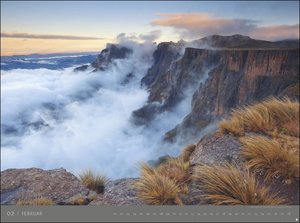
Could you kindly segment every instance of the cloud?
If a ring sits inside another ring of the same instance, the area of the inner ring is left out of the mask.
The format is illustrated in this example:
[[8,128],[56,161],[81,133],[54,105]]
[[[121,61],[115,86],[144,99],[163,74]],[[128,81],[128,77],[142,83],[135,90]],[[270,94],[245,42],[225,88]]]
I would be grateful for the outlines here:
[[238,34],[247,35],[264,39],[271,40],[283,38],[299,38],[299,30],[298,25],[282,25],[266,27],[259,27],[258,25],[259,21],[246,19],[239,19],[223,18],[217,17],[211,14],[198,12],[200,13],[162,13],[158,14],[159,18],[150,23],[155,26],[159,26],[172,27],[176,31],[180,33],[181,37],[188,38],[197,38],[215,34],[226,35]]
[[278,40],[289,39],[299,39],[299,24],[294,24],[296,25],[281,25],[265,27],[259,27],[255,30],[250,33],[250,36],[260,39]]
[[1,37],[4,38],[14,38],[33,39],[51,39],[70,40],[95,40],[106,39],[104,38],[92,37],[82,36],[64,35],[49,35],[39,34],[21,33],[7,33],[3,32],[5,33],[1,33]]
[[159,30],[154,30],[146,34],[141,34],[139,35],[140,39],[141,39],[145,42],[146,42],[150,43],[155,41],[156,40],[161,36],[162,32]]
[[146,43],[144,44],[152,43],[160,37],[162,33],[160,30],[154,30],[144,34],[142,34],[138,35],[134,33],[129,34],[127,33],[122,33],[118,34],[116,38],[116,42],[121,44],[126,43]]

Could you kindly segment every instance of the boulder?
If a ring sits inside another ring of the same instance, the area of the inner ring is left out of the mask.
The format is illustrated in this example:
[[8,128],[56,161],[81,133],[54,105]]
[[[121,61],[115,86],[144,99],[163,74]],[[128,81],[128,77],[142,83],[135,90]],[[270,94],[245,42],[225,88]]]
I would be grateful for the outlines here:
[[68,199],[76,195],[88,196],[89,190],[82,184],[78,178],[71,173],[67,172],[64,168],[49,170],[44,170],[37,168],[31,168],[29,169],[8,169],[1,172],[1,205],[16,204],[20,200],[30,200],[41,197],[46,198],[52,200],[55,204],[64,203]]
[[123,205],[140,205],[144,204],[142,201],[137,198],[136,191],[133,186],[137,179],[131,178],[125,178],[116,180],[112,181],[109,181],[105,186],[104,194],[102,195],[98,195],[96,199],[91,202],[90,205],[114,205],[118,206]]

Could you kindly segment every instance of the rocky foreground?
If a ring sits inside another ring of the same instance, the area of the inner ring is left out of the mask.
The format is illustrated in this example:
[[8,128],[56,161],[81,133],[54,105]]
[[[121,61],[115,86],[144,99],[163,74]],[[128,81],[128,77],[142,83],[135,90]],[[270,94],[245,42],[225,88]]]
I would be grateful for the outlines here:
[[[52,201],[56,205],[141,205],[145,203],[137,197],[137,193],[133,185],[139,179],[126,178],[110,181],[105,185],[105,189],[103,194],[99,194],[86,188],[76,176],[68,172],[63,168],[51,170],[44,170],[36,168],[31,168],[27,169],[9,169],[1,172],[1,205],[16,204],[21,200],[31,200],[40,197],[47,198]],[[216,165],[228,162],[237,166],[242,169],[244,161],[240,155],[241,145],[237,137],[227,134],[214,133],[206,136],[197,144],[189,159],[191,166],[201,164]],[[279,195],[287,198],[287,204],[299,204],[299,180],[287,185],[282,179],[278,178],[271,181],[268,185],[271,191],[279,193]],[[191,182],[188,186],[188,193],[179,195],[183,205],[208,204],[200,198],[201,191]],[[264,179],[264,173],[258,173],[260,178]]]

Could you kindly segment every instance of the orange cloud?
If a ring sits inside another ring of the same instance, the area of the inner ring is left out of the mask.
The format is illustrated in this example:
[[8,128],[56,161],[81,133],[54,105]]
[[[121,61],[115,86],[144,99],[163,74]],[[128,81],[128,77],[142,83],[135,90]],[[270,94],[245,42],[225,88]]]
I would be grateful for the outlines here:
[[1,37],[4,38],[10,38],[35,39],[52,39],[71,40],[92,40],[103,39],[105,38],[92,37],[82,36],[64,35],[59,35],[43,34],[39,34],[21,33],[7,33],[3,32],[5,33],[1,33]]
[[299,39],[299,24],[294,24],[296,25],[281,25],[265,27],[258,27],[257,29],[250,33],[251,36],[255,38],[262,39],[276,40],[285,39]]
[[291,38],[299,38],[299,24],[295,25],[283,25],[264,27],[259,27],[257,21],[246,19],[237,19],[223,18],[217,17],[207,13],[161,13],[157,14],[160,18],[154,20],[151,24],[155,26],[161,26],[172,27],[177,32],[184,38],[199,38],[205,36],[216,34],[225,35],[240,34],[245,35],[249,35],[252,37],[268,40],[275,40]]
[[160,13],[159,16],[163,17],[152,22],[153,25],[167,26],[171,26],[181,28],[190,28],[190,29],[202,27],[200,28],[208,28],[212,26],[217,27],[223,26],[232,23],[232,21],[228,19],[225,19],[213,18],[210,14],[206,13]]
[[9,38],[1,38],[1,56],[16,55],[24,54],[41,53],[53,53],[76,52],[99,51],[104,47],[106,43],[106,40],[72,40],[50,39],[31,39]]

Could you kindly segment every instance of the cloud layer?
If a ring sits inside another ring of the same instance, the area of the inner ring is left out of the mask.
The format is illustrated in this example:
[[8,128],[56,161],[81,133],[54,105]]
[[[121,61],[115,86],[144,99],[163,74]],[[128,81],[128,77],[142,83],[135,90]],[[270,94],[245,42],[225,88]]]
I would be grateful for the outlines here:
[[179,32],[180,36],[184,38],[198,38],[214,34],[227,35],[237,34],[250,35],[251,37],[269,40],[276,40],[294,38],[299,38],[299,24],[291,25],[277,25],[266,27],[258,27],[259,22],[254,20],[242,19],[237,19],[223,18],[217,17],[207,13],[161,13],[157,15],[161,17],[150,23],[155,26],[161,26],[170,27],[174,28],[176,32]]
[[64,35],[49,35],[39,34],[21,33],[7,33],[3,32],[5,33],[1,33],[1,37],[4,38],[14,38],[33,39],[51,39],[70,40],[95,40],[104,39],[106,38],[90,37],[82,36]]
[[[155,48],[155,44],[135,44],[131,42],[131,46],[134,50],[133,54],[124,59],[116,59],[105,71],[93,72],[91,67],[88,71],[74,73],[72,67],[61,70],[35,69],[15,69],[1,72],[1,169],[37,167],[48,169],[63,167],[75,174],[89,168],[102,173],[113,179],[122,177],[139,176],[139,162],[153,160],[163,155],[176,155],[179,151],[179,147],[161,144],[161,139],[165,132],[173,128],[190,111],[192,94],[172,112],[164,112],[146,128],[133,125],[131,121],[131,112],[143,106],[147,101],[148,92],[140,86],[140,81],[151,65],[153,52]],[[126,41],[126,35],[120,35],[119,39]]]

